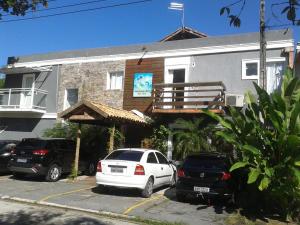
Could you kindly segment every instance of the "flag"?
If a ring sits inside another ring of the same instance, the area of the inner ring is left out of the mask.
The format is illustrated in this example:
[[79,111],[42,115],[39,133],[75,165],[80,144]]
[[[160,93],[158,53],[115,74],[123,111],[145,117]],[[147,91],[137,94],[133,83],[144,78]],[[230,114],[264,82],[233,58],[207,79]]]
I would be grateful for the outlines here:
[[171,2],[169,8],[168,6],[169,9],[183,11],[184,9],[184,4],[182,3]]

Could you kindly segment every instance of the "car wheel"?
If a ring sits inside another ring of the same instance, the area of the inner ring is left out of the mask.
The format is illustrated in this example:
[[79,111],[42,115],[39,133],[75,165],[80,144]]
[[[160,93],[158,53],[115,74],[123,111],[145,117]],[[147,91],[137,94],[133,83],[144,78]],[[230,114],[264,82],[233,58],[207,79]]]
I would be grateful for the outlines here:
[[46,176],[46,181],[52,182],[56,182],[58,179],[59,181],[59,179],[61,175],[61,167],[56,164],[52,164],[49,168]]
[[151,197],[151,196],[153,192],[153,182],[154,184],[153,178],[149,178],[143,191],[142,192],[142,197],[147,198]]
[[170,184],[170,187],[174,187],[176,184],[176,173],[173,174]]
[[185,195],[183,194],[176,193],[176,197],[179,202],[186,202],[187,199]]
[[236,203],[236,196],[234,192],[230,197],[230,198],[227,199],[227,204],[230,206],[234,206]]
[[85,174],[89,176],[91,176],[95,174],[96,172],[96,167],[95,163],[91,162],[90,161],[86,169]]

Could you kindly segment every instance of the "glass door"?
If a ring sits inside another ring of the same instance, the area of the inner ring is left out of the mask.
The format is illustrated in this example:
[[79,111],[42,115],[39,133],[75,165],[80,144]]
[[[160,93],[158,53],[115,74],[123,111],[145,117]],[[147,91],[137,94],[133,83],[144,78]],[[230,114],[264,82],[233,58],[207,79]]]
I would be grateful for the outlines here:
[[23,89],[21,93],[20,106],[22,108],[31,108],[32,106],[33,95],[34,83],[35,78],[34,74],[24,74],[23,76],[22,85],[22,89]]

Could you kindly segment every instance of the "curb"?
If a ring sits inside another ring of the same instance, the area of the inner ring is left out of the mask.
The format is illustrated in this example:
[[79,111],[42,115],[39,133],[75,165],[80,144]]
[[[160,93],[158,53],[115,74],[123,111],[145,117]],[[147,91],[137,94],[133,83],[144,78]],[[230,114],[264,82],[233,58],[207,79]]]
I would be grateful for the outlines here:
[[123,219],[127,220],[131,222],[136,222],[131,220],[137,220],[138,218],[139,217],[125,215],[121,214],[104,211],[88,209],[84,209],[82,208],[76,207],[60,204],[47,202],[43,201],[39,201],[21,198],[15,197],[11,197],[7,195],[1,196],[0,194],[0,198],[1,200],[12,201],[17,202],[30,204],[34,205],[38,205],[50,207],[63,209],[75,211],[83,212],[91,214],[95,214],[99,216],[102,216],[110,218]]

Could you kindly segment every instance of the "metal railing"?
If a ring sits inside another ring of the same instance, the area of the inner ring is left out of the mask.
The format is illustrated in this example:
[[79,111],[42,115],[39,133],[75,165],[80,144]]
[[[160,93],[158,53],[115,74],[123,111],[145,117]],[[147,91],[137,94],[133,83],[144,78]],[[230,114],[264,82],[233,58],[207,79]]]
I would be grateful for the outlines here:
[[46,100],[48,92],[44,90],[31,88],[12,88],[8,89],[0,89],[0,111],[7,111],[12,110],[16,111],[20,110],[36,110],[45,111],[46,109]]
[[153,84],[153,97],[152,112],[182,112],[186,111],[206,109],[210,109],[221,110],[225,103],[224,94],[225,89],[225,85],[221,81],[217,82],[212,82],[190,83],[171,83]]

